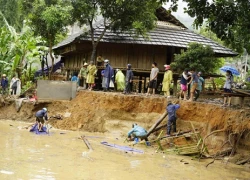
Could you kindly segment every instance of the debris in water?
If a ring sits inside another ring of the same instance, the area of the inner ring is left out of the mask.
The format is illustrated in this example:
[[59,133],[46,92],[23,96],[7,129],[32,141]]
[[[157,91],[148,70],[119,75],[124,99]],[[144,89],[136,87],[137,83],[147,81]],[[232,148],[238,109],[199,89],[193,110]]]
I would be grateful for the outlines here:
[[3,170],[1,170],[0,173],[4,174],[8,174],[9,175],[14,174],[14,172]]

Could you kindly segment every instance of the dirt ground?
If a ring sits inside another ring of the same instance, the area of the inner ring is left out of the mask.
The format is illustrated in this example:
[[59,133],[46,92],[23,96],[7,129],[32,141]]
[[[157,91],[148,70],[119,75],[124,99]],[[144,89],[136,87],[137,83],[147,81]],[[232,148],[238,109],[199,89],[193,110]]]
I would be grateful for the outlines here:
[[[54,127],[59,129],[92,132],[99,132],[103,133],[107,132],[119,135],[125,137],[126,133],[131,127],[132,123],[137,123],[147,129],[149,129],[165,110],[167,102],[167,99],[160,96],[153,96],[147,97],[143,95],[124,95],[115,93],[80,91],[75,99],[71,101],[62,101],[38,102],[37,104],[24,102],[19,112],[16,112],[15,105],[5,106],[0,109],[0,119],[19,120],[30,122],[34,122],[34,115],[36,111],[44,107],[47,107],[49,111],[49,116],[62,115],[64,120],[52,119],[50,120],[50,124]],[[222,108],[221,105],[204,102],[194,102],[180,101],[181,108],[177,112],[178,119],[177,122],[177,129],[183,131],[191,129],[190,121],[194,124],[195,128],[199,130],[203,137],[215,130],[224,130],[215,134],[207,139],[207,142],[210,149],[217,149],[221,147],[228,137],[229,133],[237,133],[242,132],[243,134],[241,141],[242,147],[246,149],[250,148],[250,136],[248,136],[250,131],[250,109],[242,109]]]

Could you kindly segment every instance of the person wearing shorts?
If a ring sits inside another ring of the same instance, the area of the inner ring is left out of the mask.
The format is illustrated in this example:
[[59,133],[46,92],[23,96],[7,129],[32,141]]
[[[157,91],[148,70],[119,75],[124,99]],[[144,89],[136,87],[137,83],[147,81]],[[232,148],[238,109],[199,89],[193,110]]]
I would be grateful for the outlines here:
[[37,111],[35,117],[36,115],[36,123],[38,123],[38,130],[41,132],[43,128],[44,122],[44,118],[47,122],[48,118],[47,113],[47,108],[43,108],[42,110]]
[[198,86],[199,77],[198,76],[195,70],[193,70],[195,69],[191,70],[191,74],[192,72],[190,83],[191,81],[192,85],[190,93],[190,97],[189,101],[193,101],[194,99],[194,94],[196,90],[196,89]]
[[182,94],[184,95],[184,99],[182,100],[187,100],[187,95],[188,85],[188,81],[189,77],[188,70],[184,70],[184,72],[182,74],[180,84],[181,82],[181,86],[180,99],[183,99],[181,98]]
[[158,67],[157,69],[157,64],[155,61],[153,64],[152,62],[152,67],[151,71],[149,84],[148,89],[147,95],[149,95],[152,89],[152,93],[153,95],[155,94],[155,90],[157,87],[157,79],[159,71]]

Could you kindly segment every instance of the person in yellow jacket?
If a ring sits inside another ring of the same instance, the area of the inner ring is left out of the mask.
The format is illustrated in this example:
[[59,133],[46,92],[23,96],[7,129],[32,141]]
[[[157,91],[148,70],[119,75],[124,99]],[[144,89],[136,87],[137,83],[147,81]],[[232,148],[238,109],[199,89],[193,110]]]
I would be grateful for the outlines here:
[[171,70],[170,69],[170,65],[164,65],[165,69],[164,77],[162,83],[162,91],[164,92],[164,96],[168,98],[170,97],[170,88],[171,82],[173,78],[173,74]]
[[125,77],[121,70],[117,69],[116,70],[115,80],[117,87],[117,91],[124,91],[125,87]]
[[87,79],[88,89],[91,90],[93,89],[95,82],[95,76],[97,72],[97,68],[96,67],[93,63],[93,61],[90,61],[90,63],[87,68]]

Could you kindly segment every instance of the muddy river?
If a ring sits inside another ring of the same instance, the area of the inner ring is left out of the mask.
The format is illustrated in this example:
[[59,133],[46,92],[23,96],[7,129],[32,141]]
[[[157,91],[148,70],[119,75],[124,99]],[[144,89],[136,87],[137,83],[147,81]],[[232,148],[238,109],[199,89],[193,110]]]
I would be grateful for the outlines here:
[[[0,121],[0,179],[12,180],[66,180],[71,179],[78,180],[115,180],[132,179],[143,180],[147,179],[152,180],[228,180],[250,180],[250,169],[246,167],[228,164],[218,161],[206,168],[205,166],[210,160],[203,160],[200,162],[189,157],[170,155],[164,155],[159,153],[155,153],[153,148],[147,148],[143,145],[138,145],[136,148],[144,151],[144,154],[132,153],[128,153],[100,144],[101,141],[106,141],[112,144],[125,145],[122,138],[118,137],[114,134],[94,134],[79,132],[65,131],[50,129],[50,135],[38,135],[31,133],[26,129],[22,129],[28,124],[22,122],[8,121]],[[94,150],[90,152],[79,136],[84,135],[89,136],[88,139]]]

